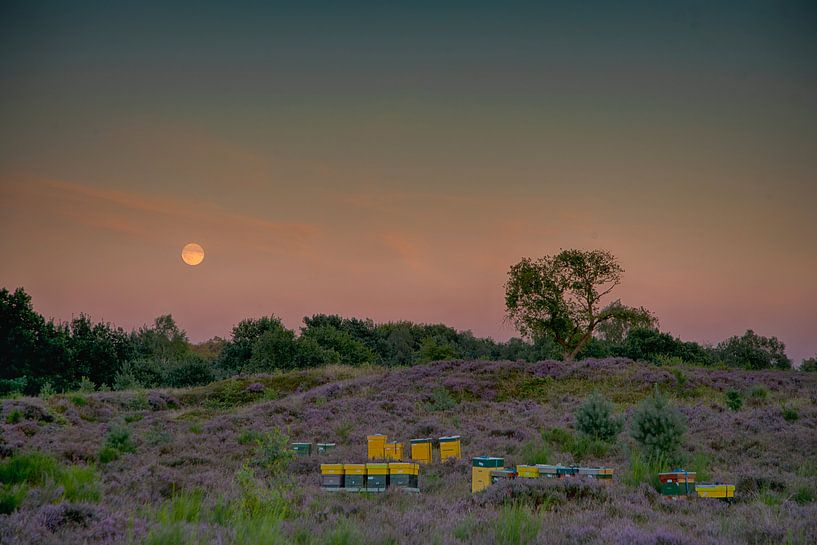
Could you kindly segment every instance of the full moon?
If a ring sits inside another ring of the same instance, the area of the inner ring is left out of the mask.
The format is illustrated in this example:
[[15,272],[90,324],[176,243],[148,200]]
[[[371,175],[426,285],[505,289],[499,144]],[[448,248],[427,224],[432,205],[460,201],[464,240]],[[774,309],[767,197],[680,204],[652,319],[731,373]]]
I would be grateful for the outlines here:
[[187,264],[191,266],[195,266],[201,263],[204,259],[204,250],[202,246],[196,243],[188,243],[183,248],[181,254],[182,260]]

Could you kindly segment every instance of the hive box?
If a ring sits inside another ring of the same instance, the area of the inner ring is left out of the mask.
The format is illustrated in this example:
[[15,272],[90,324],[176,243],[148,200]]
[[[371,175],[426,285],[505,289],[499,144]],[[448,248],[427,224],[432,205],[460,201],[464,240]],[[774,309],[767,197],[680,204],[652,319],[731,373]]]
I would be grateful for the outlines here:
[[380,492],[385,491],[389,483],[389,463],[366,463],[366,491],[375,492]]
[[368,460],[385,459],[385,445],[387,441],[387,435],[375,434],[377,435],[371,435],[367,437],[368,451]]
[[537,466],[533,465],[516,465],[516,471],[519,478],[539,478],[539,470]]
[[676,469],[670,472],[665,472],[659,473],[659,479],[660,483],[695,483],[696,472],[688,472],[682,469]]
[[354,491],[362,489],[366,487],[366,464],[343,464],[345,481],[344,486],[347,490]]
[[705,483],[695,484],[695,490],[698,496],[708,498],[730,499],[734,497],[735,485],[727,484]]
[[401,462],[392,462],[388,464],[389,470],[389,486],[412,489],[418,489],[419,464],[415,463]]
[[396,442],[389,442],[384,444],[384,454],[383,458],[391,460],[403,460],[403,444]]
[[325,454],[336,447],[336,443],[317,443],[317,453],[320,454]]
[[541,464],[537,464],[536,466],[540,477],[555,478],[559,476],[558,470],[558,466],[553,465]]
[[334,489],[344,488],[344,468],[343,464],[321,464],[320,468],[321,470],[321,485],[323,488]]
[[472,493],[477,492],[489,487],[491,483],[491,472],[495,470],[504,468],[504,458],[481,456],[472,458]]
[[410,449],[411,459],[416,462],[421,463],[428,464],[432,462],[432,438],[422,438],[420,439],[410,439]]
[[297,456],[307,456],[311,454],[312,443],[292,443],[292,448],[295,452]]
[[444,461],[450,458],[461,459],[461,440],[460,436],[448,436],[446,437],[440,437],[439,441],[440,443],[440,460]]
[[517,477],[517,473],[514,469],[506,468],[508,469],[503,468],[503,469],[492,470],[490,473],[490,479],[492,484],[503,480],[514,479]]
[[568,477],[573,476],[578,474],[578,467],[564,466],[560,465],[556,466],[557,472],[558,477]]
[[593,479],[597,479],[606,482],[611,482],[614,471],[612,468],[596,468],[578,467],[578,475]]

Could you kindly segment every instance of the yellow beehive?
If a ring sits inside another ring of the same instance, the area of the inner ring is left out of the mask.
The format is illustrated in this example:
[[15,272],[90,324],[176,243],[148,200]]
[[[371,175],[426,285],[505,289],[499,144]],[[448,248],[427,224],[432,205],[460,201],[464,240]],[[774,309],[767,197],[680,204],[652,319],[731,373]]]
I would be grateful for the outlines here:
[[472,493],[478,492],[487,488],[491,485],[491,472],[498,468],[472,467]]
[[516,465],[517,473],[519,478],[539,478],[539,469],[534,465]]
[[377,435],[371,435],[367,437],[368,443],[368,459],[372,460],[377,459],[385,459],[385,445],[387,441],[387,435],[375,434]]
[[440,443],[440,460],[443,462],[450,458],[461,459],[461,441],[460,436],[450,436],[448,437],[442,437],[439,439]]
[[344,475],[344,464],[320,464],[321,474],[326,475]]
[[696,492],[700,497],[713,498],[720,498],[724,499],[729,498],[734,498],[735,485],[725,484],[698,484],[696,487]]
[[396,442],[391,442],[389,443],[385,443],[384,448],[384,454],[383,458],[393,460],[403,460],[403,444]]
[[429,438],[425,439],[414,439],[410,440],[410,449],[411,459],[416,462],[421,463],[428,464],[432,462],[432,440]]

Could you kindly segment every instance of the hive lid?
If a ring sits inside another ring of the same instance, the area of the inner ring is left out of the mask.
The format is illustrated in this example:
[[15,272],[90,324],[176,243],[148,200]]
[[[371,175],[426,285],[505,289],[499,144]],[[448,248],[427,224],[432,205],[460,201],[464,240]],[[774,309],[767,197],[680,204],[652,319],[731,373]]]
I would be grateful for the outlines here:
[[410,439],[409,443],[413,444],[422,443],[428,443],[432,442],[432,438],[421,438],[417,439]]
[[460,440],[460,436],[456,435],[454,436],[450,436],[440,437],[439,440],[441,442],[449,442],[456,441]]

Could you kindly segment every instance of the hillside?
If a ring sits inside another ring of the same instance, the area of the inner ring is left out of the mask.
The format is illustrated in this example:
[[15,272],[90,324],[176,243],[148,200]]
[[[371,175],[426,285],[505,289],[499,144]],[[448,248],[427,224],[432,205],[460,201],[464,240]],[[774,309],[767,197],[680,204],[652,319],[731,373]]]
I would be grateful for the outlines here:
[[[24,398],[2,401],[0,449],[7,467],[22,454],[40,450],[54,458],[60,467],[41,470],[24,484],[4,485],[5,506],[15,502],[7,497],[19,491],[20,509],[0,517],[0,544],[121,543],[441,543],[670,543],[816,543],[817,535],[817,374],[788,371],[711,370],[691,367],[663,367],[612,359],[571,363],[548,361],[531,364],[516,362],[450,361],[404,368],[330,366],[311,370],[233,379],[191,389],[54,395],[51,399]],[[707,479],[737,483],[739,498],[733,506],[713,500],[666,503],[639,475],[630,452],[634,447],[625,430],[610,449],[579,446],[572,431],[574,409],[594,390],[602,392],[626,416],[656,385],[669,394],[688,421],[683,450],[688,467]],[[367,434],[383,433],[403,442],[415,437],[463,436],[464,461],[421,468],[419,496],[393,491],[381,495],[326,493],[319,489],[319,463],[329,461],[364,461]],[[611,465],[617,470],[613,485],[565,481],[502,484],[474,497],[470,492],[470,456],[504,456],[508,465],[533,461]],[[292,441],[337,442],[333,453],[278,463],[275,427]],[[726,391],[741,391],[745,403],[737,412],[726,408]]]

